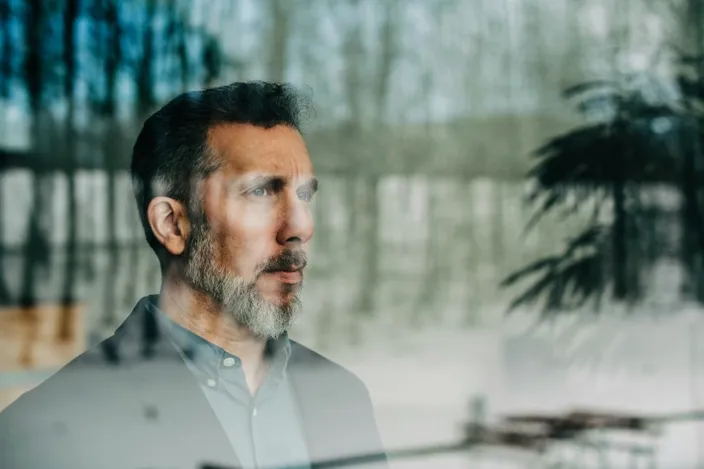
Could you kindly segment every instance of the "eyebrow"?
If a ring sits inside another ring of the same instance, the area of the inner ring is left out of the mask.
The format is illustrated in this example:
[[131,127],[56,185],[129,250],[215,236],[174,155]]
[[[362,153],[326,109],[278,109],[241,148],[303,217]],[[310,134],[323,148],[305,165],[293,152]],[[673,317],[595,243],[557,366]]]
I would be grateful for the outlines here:
[[[285,186],[289,181],[285,178],[280,176],[266,175],[260,175],[250,179],[240,179],[233,181],[235,184],[258,185],[273,185],[279,187]],[[311,177],[298,187],[309,187],[313,192],[317,192],[319,186],[319,182],[317,178]]]
[[319,182],[317,178],[313,177],[309,179],[309,180],[302,184],[302,186],[307,186],[311,189],[313,193],[317,192],[319,187]]

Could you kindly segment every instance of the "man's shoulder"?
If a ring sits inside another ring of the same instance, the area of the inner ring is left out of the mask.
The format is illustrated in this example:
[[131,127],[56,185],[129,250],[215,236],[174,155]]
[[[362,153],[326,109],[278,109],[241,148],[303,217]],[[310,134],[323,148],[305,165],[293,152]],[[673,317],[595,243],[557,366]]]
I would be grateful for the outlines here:
[[104,382],[112,372],[113,365],[103,349],[110,339],[106,340],[90,348],[77,356],[34,387],[23,394],[0,413],[0,423],[20,413],[24,419],[29,415],[38,415],[40,410],[46,416],[45,412],[60,411],[65,414],[69,412],[73,403],[83,406],[89,405],[93,400],[85,398],[90,394],[89,390],[97,383]]

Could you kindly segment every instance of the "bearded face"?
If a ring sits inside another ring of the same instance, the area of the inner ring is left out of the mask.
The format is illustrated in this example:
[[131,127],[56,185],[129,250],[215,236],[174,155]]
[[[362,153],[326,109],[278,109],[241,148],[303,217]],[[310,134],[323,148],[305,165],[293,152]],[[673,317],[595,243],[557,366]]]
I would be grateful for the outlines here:
[[279,255],[260,264],[252,279],[247,279],[233,272],[217,260],[214,238],[206,222],[200,222],[194,226],[186,251],[185,276],[190,286],[210,297],[240,324],[248,328],[258,338],[277,338],[292,326],[300,313],[301,307],[299,292],[303,285],[303,277],[298,283],[283,283],[281,287],[285,297],[273,301],[265,297],[260,291],[257,282],[262,275],[295,266],[306,265],[305,254],[300,251],[285,250]]
[[308,155],[300,134],[293,128],[278,126],[268,129],[247,125],[233,125],[214,128],[208,140],[212,150],[226,162],[220,169],[203,180],[196,207],[189,207],[191,232],[183,255],[185,278],[192,287],[204,293],[258,337],[275,338],[290,328],[301,310],[299,293],[303,283],[303,271],[306,265],[306,252],[314,229],[310,204],[317,187]]

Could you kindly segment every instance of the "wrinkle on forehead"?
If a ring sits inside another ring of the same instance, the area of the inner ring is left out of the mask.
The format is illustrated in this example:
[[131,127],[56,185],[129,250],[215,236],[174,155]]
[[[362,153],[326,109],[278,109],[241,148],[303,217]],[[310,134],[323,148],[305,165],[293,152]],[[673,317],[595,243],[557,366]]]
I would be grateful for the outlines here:
[[301,136],[296,129],[283,125],[279,125],[268,129],[247,124],[225,124],[213,128],[209,132],[208,138],[210,146],[223,162],[222,170],[232,176],[236,176],[265,174],[291,177],[312,176],[313,170],[306,146]]

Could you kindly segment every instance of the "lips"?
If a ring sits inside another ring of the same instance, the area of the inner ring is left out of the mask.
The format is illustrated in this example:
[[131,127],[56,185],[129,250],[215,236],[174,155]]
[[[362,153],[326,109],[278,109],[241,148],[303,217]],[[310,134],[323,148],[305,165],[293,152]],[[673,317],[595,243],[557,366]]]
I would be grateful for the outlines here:
[[282,254],[272,261],[267,263],[262,273],[266,278],[272,278],[284,283],[291,284],[295,284],[302,283],[303,277],[302,271],[307,266],[307,260],[305,254],[301,251],[294,251],[286,250]]
[[268,272],[268,274],[276,278],[284,283],[299,283],[302,278],[302,274],[300,270],[288,271],[281,270],[277,271]]

